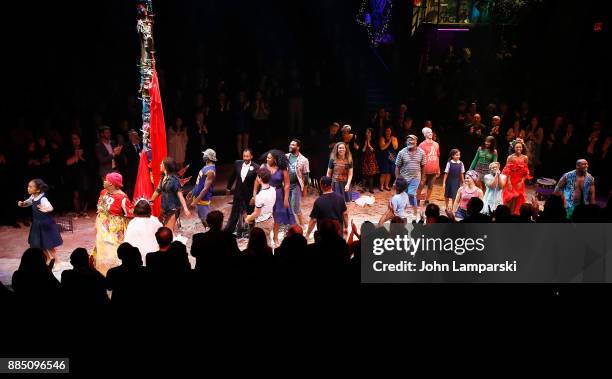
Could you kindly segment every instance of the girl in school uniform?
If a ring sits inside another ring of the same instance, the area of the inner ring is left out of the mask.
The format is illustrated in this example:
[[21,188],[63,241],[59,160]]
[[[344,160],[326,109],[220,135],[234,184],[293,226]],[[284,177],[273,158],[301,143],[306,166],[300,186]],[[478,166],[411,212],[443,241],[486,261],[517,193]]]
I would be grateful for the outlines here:
[[32,216],[33,220],[30,231],[28,240],[30,247],[42,249],[45,253],[49,267],[51,270],[56,262],[56,252],[55,248],[62,245],[63,241],[60,234],[59,227],[55,222],[51,214],[53,207],[44,194],[48,189],[47,183],[40,179],[33,179],[28,184],[27,190],[30,196],[27,200],[18,202],[18,206],[23,207],[32,207]]

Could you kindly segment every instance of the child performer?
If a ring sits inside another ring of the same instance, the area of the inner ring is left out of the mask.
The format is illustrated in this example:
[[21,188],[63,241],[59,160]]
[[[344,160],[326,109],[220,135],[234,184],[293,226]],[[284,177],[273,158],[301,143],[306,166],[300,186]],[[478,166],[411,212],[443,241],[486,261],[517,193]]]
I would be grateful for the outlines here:
[[[443,183],[443,190],[445,198],[445,209],[452,209],[454,205],[454,200],[456,196],[458,189],[463,185],[465,168],[461,160],[461,152],[457,149],[452,149],[449,154],[449,158],[446,165]],[[449,199],[450,201],[450,208],[449,205]]]
[[30,196],[27,200],[18,202],[18,206],[23,207],[32,206],[33,220],[30,231],[28,240],[30,247],[42,249],[45,253],[49,268],[52,269],[56,261],[56,252],[55,248],[62,245],[63,241],[60,234],[58,226],[51,215],[53,207],[45,195],[49,187],[40,179],[33,179],[28,184],[27,190]]

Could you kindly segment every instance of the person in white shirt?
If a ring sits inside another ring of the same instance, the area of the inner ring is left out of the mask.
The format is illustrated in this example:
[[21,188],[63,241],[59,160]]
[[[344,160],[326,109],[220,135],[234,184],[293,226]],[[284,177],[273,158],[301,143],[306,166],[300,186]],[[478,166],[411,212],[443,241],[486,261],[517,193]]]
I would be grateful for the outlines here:
[[250,224],[254,223],[254,226],[263,229],[266,234],[268,245],[272,246],[271,241],[271,232],[274,226],[273,211],[274,205],[276,201],[276,190],[269,184],[271,175],[270,171],[264,167],[257,170],[257,181],[261,189],[255,198],[255,208],[253,212],[246,217],[246,221]]
[[51,214],[53,207],[44,194],[48,189],[47,183],[40,179],[33,179],[28,184],[27,190],[30,197],[24,201],[18,201],[17,205],[20,207],[32,207],[32,216],[33,220],[28,239],[29,244],[31,248],[38,248],[42,249],[47,257],[47,263],[51,270],[56,262],[56,252],[55,248],[63,244],[58,225],[55,222]]
[[138,248],[144,260],[147,253],[158,251],[159,247],[155,238],[155,234],[163,225],[157,217],[151,215],[151,207],[149,203],[146,199],[139,199],[134,206],[134,217],[129,223],[125,233],[124,242],[130,243],[134,247]]

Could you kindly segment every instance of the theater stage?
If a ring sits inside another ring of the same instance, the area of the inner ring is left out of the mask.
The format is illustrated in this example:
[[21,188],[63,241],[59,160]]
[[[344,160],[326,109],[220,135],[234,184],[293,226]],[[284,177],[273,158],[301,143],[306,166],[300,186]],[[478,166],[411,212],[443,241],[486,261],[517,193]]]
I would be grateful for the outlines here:
[[[21,256],[24,250],[28,248],[28,239],[29,227],[16,228],[3,226],[0,229],[0,281],[10,287],[13,272],[18,268]],[[93,249],[95,237],[95,211],[91,210],[88,219],[80,218],[73,221],[74,232],[62,232],[64,244],[58,248],[59,261],[55,266],[53,272],[59,280],[62,271],[71,268],[69,261],[70,254],[76,247],[85,247],[89,252]],[[359,227],[363,222],[368,220],[376,224],[387,208],[388,200],[392,195],[391,191],[379,192],[375,190],[375,203],[370,206],[361,207],[353,202],[348,205],[349,219]],[[182,218],[182,225],[178,234],[180,238],[184,238],[189,249],[191,242],[191,236],[196,233],[205,231],[194,210],[190,218]],[[230,213],[232,196],[220,195],[213,197],[213,203],[212,208],[222,211],[226,221]],[[441,177],[436,182],[431,200],[444,210],[444,202],[441,184]],[[308,215],[317,196],[315,190],[311,189],[309,195],[302,200],[302,208],[304,215]],[[227,170],[219,170],[219,179],[215,184],[215,193],[224,193],[227,181]],[[247,243],[246,239],[238,240],[240,249],[245,249]],[[528,200],[534,195],[535,187],[528,187]],[[193,267],[195,263],[194,259],[190,257]],[[371,195],[368,191],[365,195]]]

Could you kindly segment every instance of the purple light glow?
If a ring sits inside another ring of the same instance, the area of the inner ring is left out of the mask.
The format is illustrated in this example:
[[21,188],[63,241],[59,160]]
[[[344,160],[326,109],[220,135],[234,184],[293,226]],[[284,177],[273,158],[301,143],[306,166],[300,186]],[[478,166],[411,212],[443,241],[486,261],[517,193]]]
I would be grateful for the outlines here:
[[465,28],[463,29],[454,29],[442,28],[438,28],[437,31],[450,32],[467,32],[470,30]]

